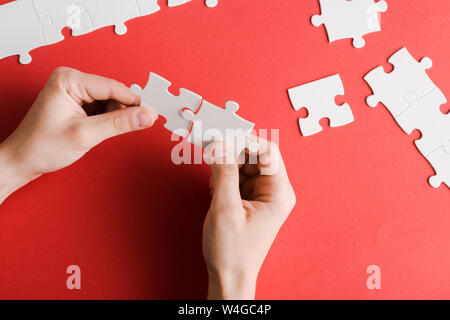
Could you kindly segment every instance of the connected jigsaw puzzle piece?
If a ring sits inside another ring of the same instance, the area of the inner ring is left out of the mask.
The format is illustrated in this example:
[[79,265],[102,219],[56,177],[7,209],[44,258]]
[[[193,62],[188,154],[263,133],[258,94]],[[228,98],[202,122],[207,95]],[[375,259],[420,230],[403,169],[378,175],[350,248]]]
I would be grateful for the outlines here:
[[140,12],[141,16],[145,16],[151,14],[152,14],[160,10],[160,6],[158,4],[158,0],[137,0],[138,5],[140,9]]
[[127,21],[141,16],[141,10],[136,0],[85,0],[81,3],[82,19],[81,28],[73,30],[72,34],[75,36],[83,35],[97,29],[109,26],[115,26],[115,30],[116,34],[121,35],[125,34],[127,32],[127,28],[125,24]]
[[432,187],[437,188],[443,183],[447,185],[450,189],[450,153],[446,152],[443,147],[439,147],[434,151],[427,156],[427,159],[435,170],[436,174],[435,176],[430,177],[429,182]]
[[46,45],[41,28],[51,25],[51,21],[48,17],[41,20],[37,15],[34,9],[32,0],[18,0],[0,6],[0,59],[13,55],[19,55],[19,63],[26,64],[30,63],[32,59],[29,53],[32,50]]
[[180,96],[173,96],[168,90],[172,83],[154,73],[150,73],[148,82],[145,88],[143,89],[137,85],[133,85],[131,88],[132,92],[142,97],[141,104],[156,113],[164,117],[167,121],[164,126],[168,130],[175,133],[185,132],[187,134],[191,126],[191,122],[184,119],[181,115],[181,111],[186,108],[196,111],[199,107],[202,101],[202,97],[197,94],[185,89],[180,89]]
[[42,19],[47,17],[51,20],[51,24],[43,29],[43,33],[46,44],[53,44],[64,40],[61,30],[67,26],[77,28],[81,23],[80,19],[81,11],[79,4],[84,0],[33,0],[34,7],[38,16]]
[[225,141],[230,146],[231,144],[234,148],[236,157],[240,155],[243,150],[247,148],[253,152],[258,151],[259,145],[250,141],[249,138],[253,129],[255,124],[248,121],[238,116],[236,113],[240,106],[236,102],[228,101],[225,109],[216,106],[204,100],[199,110],[196,114],[189,110],[184,110],[182,116],[187,120],[193,122],[193,126],[192,131],[187,140],[188,141],[204,149],[213,141]]
[[349,105],[346,103],[340,106],[335,104],[335,100],[336,96],[344,94],[344,88],[340,76],[338,74],[299,86],[288,90],[291,102],[296,111],[304,107],[308,110],[308,117],[299,119],[300,128],[303,136],[309,136],[318,133],[323,130],[319,123],[322,118],[328,118],[330,122],[330,127],[337,127],[349,124],[354,121],[353,113]]
[[[168,0],[168,5],[169,7],[173,7],[181,5],[191,1],[192,0]],[[209,7],[216,7],[218,4],[218,0],[205,0],[205,4]]]
[[378,67],[367,74],[364,78],[371,88],[374,94],[367,98],[367,104],[372,107],[377,106],[381,101],[395,118],[409,107],[409,103],[405,98],[408,92],[414,92],[419,99],[427,94],[436,87],[427,74],[426,70],[432,67],[432,61],[427,57],[418,62],[412,57],[406,48],[402,48],[387,60],[394,66],[394,70],[390,74],[385,73],[383,67]]
[[426,156],[440,146],[444,147],[446,151],[450,152],[450,114],[444,115],[440,110],[440,106],[448,101],[439,89],[434,89],[424,97],[420,99],[412,92],[406,96],[406,100],[410,101],[410,107],[396,118],[399,125],[406,133],[411,134],[414,129],[419,129],[423,137],[415,142],[417,147],[422,154]]
[[321,15],[314,15],[311,19],[312,24],[317,27],[324,24],[328,35],[329,42],[333,42],[340,39],[353,38],[353,47],[360,48],[366,44],[363,36],[370,33],[377,32],[381,30],[380,24],[378,16],[380,12],[385,12],[387,9],[387,4],[385,1],[363,0],[319,0],[321,9]]

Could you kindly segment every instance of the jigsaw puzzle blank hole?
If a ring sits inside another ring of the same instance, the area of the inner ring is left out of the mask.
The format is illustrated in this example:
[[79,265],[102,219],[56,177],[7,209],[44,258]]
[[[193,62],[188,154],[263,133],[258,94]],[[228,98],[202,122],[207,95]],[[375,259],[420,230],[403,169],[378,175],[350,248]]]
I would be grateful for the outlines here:
[[389,73],[393,72],[395,67],[387,61],[386,61],[382,64],[381,65],[385,73],[389,74]]
[[309,113],[306,107],[303,107],[301,108],[297,111],[295,111],[297,117],[300,118],[307,118],[309,114]]
[[450,115],[450,104],[444,104],[446,105],[442,105],[440,106],[440,110],[443,114],[447,115]]
[[334,101],[337,106],[341,106],[345,104],[346,102],[347,104],[347,100],[343,95],[339,95],[335,97]]
[[323,129],[324,130],[331,128],[330,125],[330,119],[328,118],[322,118],[319,122],[319,124]]
[[409,136],[410,136],[410,137],[413,141],[418,140],[422,138],[422,134],[420,130],[416,129],[414,129]]

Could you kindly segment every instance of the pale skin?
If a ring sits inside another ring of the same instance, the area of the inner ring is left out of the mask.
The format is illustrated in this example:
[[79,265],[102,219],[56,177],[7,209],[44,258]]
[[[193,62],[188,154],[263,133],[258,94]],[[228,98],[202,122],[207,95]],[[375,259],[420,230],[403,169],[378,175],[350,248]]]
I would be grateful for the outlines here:
[[[19,126],[0,146],[0,205],[14,192],[43,174],[59,170],[71,165],[104,140],[126,133],[151,128],[158,116],[140,105],[140,97],[133,94],[128,87],[114,80],[88,74],[69,68],[58,68],[51,75],[48,82]],[[212,176],[210,184],[212,197],[211,205],[205,220],[203,231],[203,252],[209,276],[208,299],[254,299],[258,274],[266,256],[276,236],[295,205],[295,194],[291,185],[278,146],[259,138],[260,149],[256,155],[258,163],[239,165],[224,144],[217,143],[207,147],[206,156],[210,160]]]
[[278,146],[262,139],[258,139],[259,149],[256,162],[237,164],[232,151],[227,150],[226,146],[220,143],[215,144],[207,151],[209,159],[212,163],[211,168],[212,176],[210,182],[212,197],[211,205],[204,223],[203,236],[203,251],[208,270],[209,278],[208,299],[254,299],[258,274],[268,252],[280,229],[296,204],[296,197],[288,177]]

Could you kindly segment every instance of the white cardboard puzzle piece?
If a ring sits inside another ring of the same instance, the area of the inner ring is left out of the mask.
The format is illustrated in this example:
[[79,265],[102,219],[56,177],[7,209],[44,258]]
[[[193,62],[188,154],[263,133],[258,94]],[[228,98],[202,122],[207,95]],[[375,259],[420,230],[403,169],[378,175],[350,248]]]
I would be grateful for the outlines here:
[[226,144],[234,147],[236,157],[239,157],[243,150],[247,148],[254,153],[259,149],[259,145],[249,140],[250,136],[255,124],[248,121],[242,118],[236,114],[240,106],[234,101],[227,101],[225,109],[214,105],[204,100],[199,110],[196,114],[190,110],[184,110],[181,115],[187,120],[193,122],[192,132],[186,140],[204,149],[214,141],[225,141]]
[[21,64],[26,64],[30,63],[32,59],[29,53],[32,50],[46,45],[42,31],[42,27],[49,26],[52,21],[48,18],[40,19],[35,12],[32,0],[18,0],[0,6],[0,59],[13,55],[19,55],[19,60]]
[[370,33],[377,32],[381,30],[378,14],[387,10],[387,5],[386,1],[362,0],[319,0],[321,9],[321,14],[312,16],[311,21],[314,26],[318,27],[324,23],[328,36],[329,42],[349,38],[353,39],[353,46],[357,48],[362,48],[365,44],[363,36]]
[[122,34],[126,32],[125,22],[134,18],[151,14],[160,10],[157,0],[17,0],[0,6],[0,59],[13,55],[19,55],[21,64],[27,64],[31,62],[30,51],[39,47],[56,43],[65,40],[61,30],[66,27],[72,28],[72,35],[81,35],[103,27],[113,25],[117,34]]
[[410,103],[410,107],[396,118],[399,125],[407,134],[411,134],[413,130],[418,129],[422,135],[421,139],[415,141],[416,146],[423,155],[426,156],[440,146],[444,147],[445,151],[450,152],[450,114],[443,114],[440,110],[440,106],[448,102],[440,90],[436,88],[419,100],[412,91],[405,97]]
[[288,91],[291,102],[296,111],[304,107],[308,110],[308,117],[299,119],[300,128],[303,136],[309,136],[320,132],[324,129],[320,125],[319,121],[324,118],[328,118],[330,122],[330,127],[337,127],[346,125],[354,121],[354,117],[350,106],[346,103],[340,106],[336,105],[335,100],[336,96],[344,94],[344,89],[339,73],[313,82],[289,89]]
[[159,11],[160,10],[160,6],[158,4],[158,0],[137,0],[138,5],[140,10],[141,16],[144,16],[152,14]]
[[434,151],[427,156],[427,159],[435,170],[436,174],[435,176],[430,177],[429,182],[432,187],[437,188],[443,183],[447,185],[450,189],[450,154],[445,151],[443,147],[439,147]]
[[395,67],[391,73],[385,73],[382,66],[376,68],[368,73],[364,78],[373,91],[373,95],[369,96],[366,101],[369,106],[376,107],[381,101],[395,118],[409,107],[409,103],[405,98],[409,92],[414,92],[419,99],[431,92],[436,87],[427,74],[426,70],[432,67],[432,60],[426,57],[419,62],[412,57],[406,48],[402,48],[390,57],[388,61]]
[[75,36],[83,35],[98,29],[109,26],[115,26],[115,30],[116,34],[121,35],[125,34],[127,30],[125,23],[130,20],[138,17],[156,12],[160,9],[157,3],[157,0],[82,0],[78,3],[81,7],[81,19],[80,28],[74,29],[72,33]]
[[47,17],[51,20],[51,24],[43,28],[43,33],[46,44],[53,44],[64,40],[64,37],[61,32],[66,26],[75,27],[78,23],[77,19],[81,13],[79,3],[84,0],[33,0],[35,10],[38,16],[42,19]]
[[165,118],[167,120],[164,127],[170,131],[179,134],[183,132],[187,135],[191,126],[191,122],[182,118],[181,111],[185,108],[196,111],[200,107],[202,100],[201,96],[186,89],[181,88],[179,96],[172,95],[168,90],[172,83],[154,73],[150,73],[148,83],[144,89],[137,85],[132,85],[131,90],[142,98],[141,105],[146,107]]
[[[173,7],[181,5],[191,1],[192,0],[168,0],[168,5],[169,7]],[[209,7],[216,7],[218,4],[218,0],[205,0],[205,4]]]

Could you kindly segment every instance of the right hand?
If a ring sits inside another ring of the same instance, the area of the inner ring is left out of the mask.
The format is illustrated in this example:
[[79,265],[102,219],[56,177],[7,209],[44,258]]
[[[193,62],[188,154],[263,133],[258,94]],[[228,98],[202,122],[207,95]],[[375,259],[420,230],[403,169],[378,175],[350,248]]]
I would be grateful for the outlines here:
[[224,151],[224,144],[218,143],[209,148],[207,158],[214,162],[211,166],[212,176],[211,182],[212,202],[204,224],[203,235],[203,251],[209,274],[209,280],[208,299],[254,299],[255,293],[257,276],[267,254],[280,229],[296,204],[296,197],[288,177],[278,146],[265,140],[259,139],[258,163],[238,166],[231,152]]

